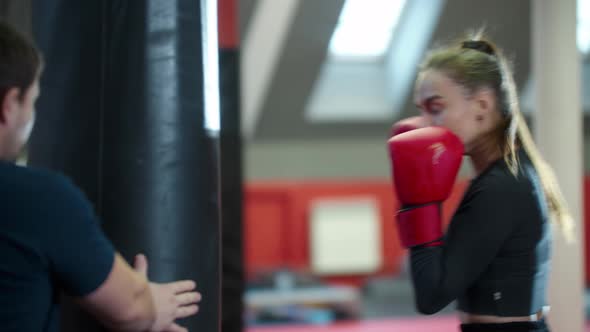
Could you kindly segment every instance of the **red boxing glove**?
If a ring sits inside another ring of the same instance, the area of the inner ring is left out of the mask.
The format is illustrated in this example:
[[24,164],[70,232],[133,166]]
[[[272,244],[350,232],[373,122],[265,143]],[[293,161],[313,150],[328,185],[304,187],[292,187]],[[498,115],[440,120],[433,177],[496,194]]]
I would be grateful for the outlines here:
[[406,118],[397,122],[393,125],[391,129],[391,133],[390,137],[392,137],[405,132],[419,128],[426,127],[426,124],[424,118],[420,116],[416,116],[412,117]]
[[393,179],[396,192],[402,206],[397,215],[397,225],[402,244],[407,247],[438,244],[442,236],[442,226],[441,203],[449,196],[462,161],[463,145],[459,138],[447,129],[440,127],[427,127],[413,130],[392,137],[388,142],[393,171]]

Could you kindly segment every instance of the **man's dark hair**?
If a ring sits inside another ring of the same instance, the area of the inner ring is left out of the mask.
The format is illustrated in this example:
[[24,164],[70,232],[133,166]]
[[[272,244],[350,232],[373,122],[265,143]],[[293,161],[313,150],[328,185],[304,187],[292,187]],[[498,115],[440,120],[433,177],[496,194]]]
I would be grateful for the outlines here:
[[25,93],[39,74],[42,64],[41,55],[32,42],[25,37],[8,24],[4,22],[0,21],[0,101],[2,101],[10,88],[19,88],[20,93],[19,97],[23,98]]

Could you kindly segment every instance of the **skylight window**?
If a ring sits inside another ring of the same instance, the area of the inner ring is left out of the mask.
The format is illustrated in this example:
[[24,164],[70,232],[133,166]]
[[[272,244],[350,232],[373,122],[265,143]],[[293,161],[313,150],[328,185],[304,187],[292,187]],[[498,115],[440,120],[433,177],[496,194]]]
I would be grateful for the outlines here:
[[338,58],[363,59],[380,58],[385,55],[402,12],[406,0],[380,0],[376,1],[358,0],[346,0],[330,43],[330,56]]
[[590,51],[590,0],[577,0],[577,42],[579,50],[586,56]]

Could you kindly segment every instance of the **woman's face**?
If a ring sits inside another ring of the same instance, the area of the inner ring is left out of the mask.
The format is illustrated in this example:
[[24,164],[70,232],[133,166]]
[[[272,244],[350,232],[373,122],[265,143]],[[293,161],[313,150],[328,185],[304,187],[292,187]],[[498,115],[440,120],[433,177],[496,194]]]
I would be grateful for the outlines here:
[[426,125],[446,127],[459,137],[465,146],[465,153],[469,155],[481,137],[485,134],[493,130],[499,120],[499,113],[494,111],[495,98],[488,88],[470,95],[465,88],[455,82],[443,72],[434,70],[427,70],[419,74],[415,89],[415,103],[424,118]]

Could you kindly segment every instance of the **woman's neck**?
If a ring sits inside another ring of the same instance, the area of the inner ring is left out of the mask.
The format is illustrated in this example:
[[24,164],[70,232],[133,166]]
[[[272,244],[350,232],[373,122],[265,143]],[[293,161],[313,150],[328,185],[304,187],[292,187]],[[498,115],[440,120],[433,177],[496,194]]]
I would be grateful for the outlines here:
[[484,146],[480,146],[473,149],[469,152],[469,155],[475,172],[477,176],[485,170],[493,163],[502,157],[502,152],[498,144],[494,144],[492,145]]

